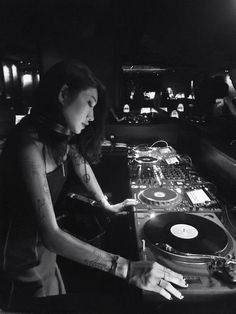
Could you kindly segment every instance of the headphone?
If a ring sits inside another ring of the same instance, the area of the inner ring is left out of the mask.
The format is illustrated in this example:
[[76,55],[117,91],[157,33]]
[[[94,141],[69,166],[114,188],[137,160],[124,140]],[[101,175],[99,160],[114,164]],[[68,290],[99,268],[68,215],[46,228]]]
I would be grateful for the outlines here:
[[59,133],[66,136],[71,136],[72,134],[71,130],[58,123],[54,122],[50,122],[50,125],[47,125],[50,129],[57,133]]
[[55,132],[63,135],[68,136],[68,137],[73,135],[73,132],[68,128],[62,125],[41,114],[33,115],[32,113],[31,115],[33,118],[38,124],[46,126],[49,129]]

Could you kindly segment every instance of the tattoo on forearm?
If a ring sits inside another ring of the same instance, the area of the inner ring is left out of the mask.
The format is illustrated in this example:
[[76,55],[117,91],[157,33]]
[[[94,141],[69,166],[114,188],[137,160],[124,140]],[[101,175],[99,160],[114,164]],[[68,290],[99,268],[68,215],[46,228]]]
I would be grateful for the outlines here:
[[48,194],[50,194],[49,186],[48,185],[47,179],[48,178],[44,177],[43,187],[43,191]]
[[97,201],[97,205],[100,207],[103,207],[103,203],[102,200],[98,200],[100,201]]
[[89,183],[90,179],[89,173],[88,175],[87,173],[83,175],[83,180],[87,185]]
[[91,267],[99,269],[104,271],[108,271],[109,270],[109,266],[108,266],[104,264],[104,260],[102,256],[98,255],[100,256],[95,256],[97,257],[93,260],[92,261],[84,260],[84,264]]

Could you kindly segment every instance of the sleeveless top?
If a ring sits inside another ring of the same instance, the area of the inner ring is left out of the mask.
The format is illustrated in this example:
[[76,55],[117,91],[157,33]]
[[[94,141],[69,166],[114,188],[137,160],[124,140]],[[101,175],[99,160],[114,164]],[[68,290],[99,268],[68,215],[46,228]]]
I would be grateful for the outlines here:
[[[65,290],[63,282],[58,268],[56,264],[56,254],[48,250],[43,244],[40,237],[30,199],[25,186],[18,169],[18,163],[15,157],[13,148],[6,157],[9,166],[1,171],[3,175],[1,179],[3,179],[1,184],[4,193],[1,195],[0,206],[1,204],[0,213],[0,301],[8,307],[14,304],[14,300],[29,297],[39,297],[53,295],[64,294]],[[53,205],[55,204],[64,184],[67,174],[67,161],[59,166],[53,171],[47,174],[47,178]]]

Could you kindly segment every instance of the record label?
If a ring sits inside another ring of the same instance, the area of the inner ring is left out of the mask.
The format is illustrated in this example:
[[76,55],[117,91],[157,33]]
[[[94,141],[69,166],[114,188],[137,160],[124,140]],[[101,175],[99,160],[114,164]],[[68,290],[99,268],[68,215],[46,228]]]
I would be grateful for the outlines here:
[[167,195],[165,193],[161,192],[155,192],[154,195],[155,197],[159,198],[163,198]]
[[170,229],[171,233],[175,236],[182,239],[192,239],[197,237],[198,235],[198,230],[194,227],[190,225],[184,224],[175,224],[177,225],[173,225]]

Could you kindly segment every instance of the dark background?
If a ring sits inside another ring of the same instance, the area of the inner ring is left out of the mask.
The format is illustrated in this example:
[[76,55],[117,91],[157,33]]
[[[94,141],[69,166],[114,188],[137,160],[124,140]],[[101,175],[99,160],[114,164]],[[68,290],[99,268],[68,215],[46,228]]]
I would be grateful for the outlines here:
[[163,67],[170,67],[209,71],[229,69],[236,67],[236,47],[235,43],[236,33],[236,4],[234,0],[152,0],[145,1],[103,0],[99,1],[91,0],[35,0],[2,0],[0,6],[0,59],[8,58],[30,62],[32,67],[39,68],[41,74],[55,62],[67,57],[76,57],[89,64],[107,86],[111,105],[119,106],[121,68],[122,64],[142,64]]

